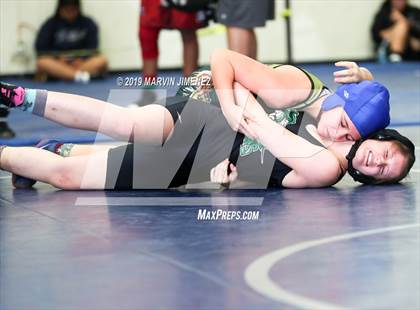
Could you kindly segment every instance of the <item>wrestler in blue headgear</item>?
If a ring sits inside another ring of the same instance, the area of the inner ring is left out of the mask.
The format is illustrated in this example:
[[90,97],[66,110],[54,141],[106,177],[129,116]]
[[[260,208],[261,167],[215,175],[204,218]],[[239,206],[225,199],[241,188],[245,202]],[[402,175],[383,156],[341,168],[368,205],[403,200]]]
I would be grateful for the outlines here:
[[[357,83],[345,84],[339,87],[336,92],[325,99],[322,105],[322,110],[327,111],[336,107],[341,106],[353,123],[361,136],[360,140],[355,142],[346,157],[348,161],[348,172],[354,180],[366,184],[393,183],[398,182],[407,175],[414,163],[415,159],[414,144],[406,137],[402,135],[397,131],[392,129],[384,129],[390,122],[390,114],[389,93],[387,89],[379,83],[370,81],[364,81]],[[396,143],[398,151],[406,158],[405,166],[399,175],[395,179],[380,180],[372,176],[365,175],[354,166],[354,160],[359,149],[366,140],[389,141]]]
[[355,126],[362,138],[365,138],[371,134],[389,125],[390,121],[389,91],[381,84],[377,82],[367,81],[363,81],[359,83],[355,83],[345,84],[341,86],[331,95],[325,99],[322,105],[322,110],[327,111],[336,107],[341,106],[347,114]]

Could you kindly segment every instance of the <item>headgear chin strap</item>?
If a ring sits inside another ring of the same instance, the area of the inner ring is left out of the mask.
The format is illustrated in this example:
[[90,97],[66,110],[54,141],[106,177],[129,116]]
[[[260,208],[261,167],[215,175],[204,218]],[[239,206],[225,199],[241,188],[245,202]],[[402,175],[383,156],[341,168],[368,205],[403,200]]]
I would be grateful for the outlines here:
[[359,140],[354,143],[346,157],[348,161],[348,172],[352,177],[355,181],[367,184],[373,184],[377,183],[376,179],[372,177],[364,175],[364,174],[354,168],[352,162],[360,146],[365,140],[370,139],[385,141],[395,140],[406,146],[411,154],[415,159],[415,147],[413,143],[406,137],[402,135],[397,131],[392,129],[382,129],[364,139]]
[[375,183],[375,179],[372,177],[367,176],[362,173],[354,168],[352,162],[355,156],[357,151],[364,140],[359,140],[354,143],[346,157],[348,161],[348,172],[352,177],[354,181],[359,182],[366,184],[371,184]]

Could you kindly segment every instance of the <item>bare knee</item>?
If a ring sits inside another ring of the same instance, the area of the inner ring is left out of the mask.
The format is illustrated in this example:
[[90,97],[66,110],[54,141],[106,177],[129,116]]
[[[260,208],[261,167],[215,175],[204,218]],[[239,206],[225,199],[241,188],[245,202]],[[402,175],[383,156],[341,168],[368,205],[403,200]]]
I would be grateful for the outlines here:
[[49,180],[49,184],[60,189],[67,190],[77,190],[81,188],[81,184],[82,176],[79,175],[78,169],[73,169],[75,168],[68,164],[64,157],[61,164],[57,166],[51,174]]
[[122,108],[123,110],[121,117],[115,119],[115,124],[114,128],[115,134],[120,139],[124,141],[129,141],[129,139],[133,137],[132,136],[134,132],[136,127],[141,125],[138,122],[132,115],[134,109],[124,108]]
[[403,33],[403,34],[408,32],[410,28],[410,24],[408,20],[406,19],[402,19],[397,22],[394,27],[400,32]]
[[107,67],[107,61],[106,57],[102,55],[97,55],[99,56],[95,56],[95,59],[99,68],[103,69]]
[[39,57],[36,62],[37,69],[40,71],[45,71],[55,60],[53,58],[49,57]]
[[85,70],[89,72],[90,74],[95,75],[99,74],[106,71],[107,67],[107,59],[102,55],[96,55],[98,56],[93,56],[87,60],[80,66],[80,70]]
[[411,48],[412,49],[417,52],[419,52],[420,50],[420,40],[416,38],[412,37],[409,39],[409,43]]
[[381,32],[381,37],[386,40],[389,41],[404,39],[408,33],[410,28],[408,21],[404,20],[399,20],[401,21],[396,22],[393,26]]

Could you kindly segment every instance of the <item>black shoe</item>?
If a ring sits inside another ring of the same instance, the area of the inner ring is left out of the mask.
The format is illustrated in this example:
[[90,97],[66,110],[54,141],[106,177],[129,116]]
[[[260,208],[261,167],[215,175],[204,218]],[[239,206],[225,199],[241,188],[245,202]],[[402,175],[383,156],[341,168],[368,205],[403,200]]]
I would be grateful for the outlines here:
[[0,139],[11,139],[15,137],[15,132],[8,126],[7,122],[0,122]]

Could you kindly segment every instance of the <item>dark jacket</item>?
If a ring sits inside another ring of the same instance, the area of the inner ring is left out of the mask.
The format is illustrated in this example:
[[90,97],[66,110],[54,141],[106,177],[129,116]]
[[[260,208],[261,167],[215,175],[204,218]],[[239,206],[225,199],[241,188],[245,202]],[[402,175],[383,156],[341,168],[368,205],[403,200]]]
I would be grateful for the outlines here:
[[98,49],[98,27],[92,19],[84,16],[79,16],[73,23],[69,23],[58,17],[53,17],[47,20],[42,26],[36,38],[35,48],[38,54],[50,51],[67,51],[71,50],[94,49]]
[[[386,0],[382,6],[375,16],[374,21],[371,28],[371,34],[376,46],[376,47],[380,44],[382,39],[379,34],[382,30],[386,29],[392,26],[394,22],[390,19],[391,13],[391,2],[388,0]],[[418,8],[408,5],[402,13],[409,21],[411,26],[410,31],[410,35],[415,37],[420,38],[420,11]]]

